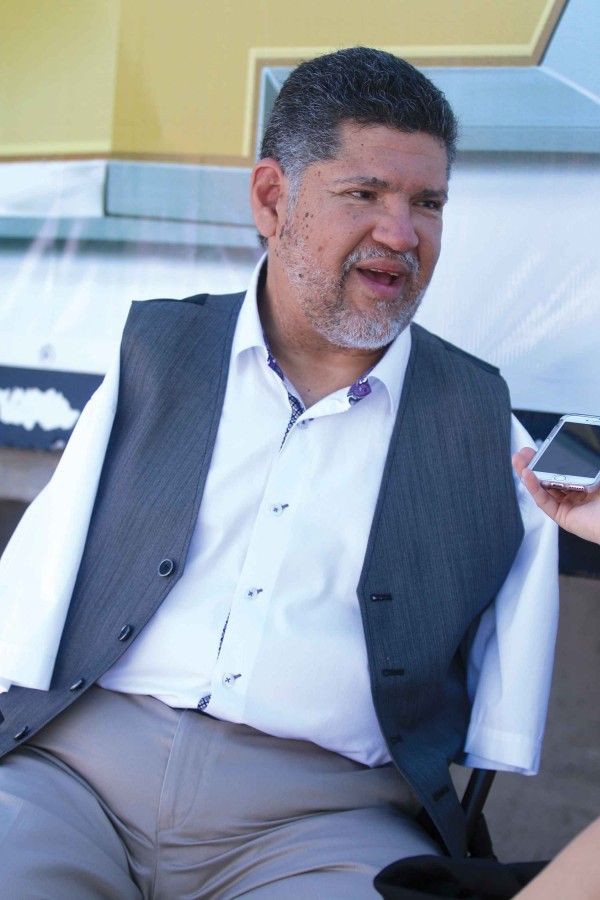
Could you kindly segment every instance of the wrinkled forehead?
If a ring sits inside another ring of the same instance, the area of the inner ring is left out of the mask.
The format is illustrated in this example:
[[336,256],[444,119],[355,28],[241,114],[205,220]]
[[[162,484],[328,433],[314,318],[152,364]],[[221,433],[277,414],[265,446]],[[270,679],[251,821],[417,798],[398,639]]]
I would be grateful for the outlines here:
[[335,153],[327,158],[311,162],[303,170],[297,182],[289,184],[293,195],[302,187],[320,183],[324,186],[334,188],[350,182],[361,187],[395,191],[423,192],[436,193],[446,200],[448,191],[447,154],[444,144],[437,138],[423,131],[408,132],[388,126],[371,125],[349,122],[341,127],[339,144]]
[[447,148],[442,138],[427,131],[421,130],[411,131],[384,124],[346,119],[339,123],[335,128],[334,132],[335,136],[333,144],[336,159],[341,159],[349,153],[356,153],[362,150],[366,155],[371,152],[372,144],[378,142],[384,145],[397,145],[403,148],[413,145],[428,146],[442,160],[447,177],[449,177],[450,167]]

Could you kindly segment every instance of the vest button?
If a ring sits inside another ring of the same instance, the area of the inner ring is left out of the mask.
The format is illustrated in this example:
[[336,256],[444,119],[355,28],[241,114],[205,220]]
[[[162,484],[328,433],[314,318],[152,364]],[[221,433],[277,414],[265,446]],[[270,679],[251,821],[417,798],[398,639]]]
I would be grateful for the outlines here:
[[22,739],[28,735],[30,731],[30,727],[28,726],[24,726],[23,728],[14,735],[14,741],[18,741]]
[[158,567],[158,574],[162,577],[166,577],[172,574],[175,568],[175,564],[173,560],[169,558],[166,558],[161,561]]
[[118,636],[118,640],[122,642],[128,640],[132,634],[134,629],[131,624],[125,624],[122,628]]
[[77,680],[70,686],[69,691],[72,692],[78,691],[85,683],[85,679],[81,678]]

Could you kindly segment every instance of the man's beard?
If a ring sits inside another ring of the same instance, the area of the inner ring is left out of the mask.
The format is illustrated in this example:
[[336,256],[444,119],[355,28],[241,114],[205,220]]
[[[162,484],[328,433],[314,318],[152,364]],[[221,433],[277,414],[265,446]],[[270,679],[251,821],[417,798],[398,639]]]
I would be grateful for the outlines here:
[[[307,318],[318,333],[335,346],[352,349],[377,350],[389,345],[410,323],[417,311],[427,286],[418,286],[420,265],[413,253],[398,253],[380,248],[353,251],[345,261],[339,278],[332,277],[310,261],[304,249],[290,230],[286,229],[285,250],[280,244],[279,255],[285,267],[288,280],[296,289],[299,302]],[[407,268],[405,290],[398,300],[383,300],[371,299],[371,310],[355,309],[346,304],[346,281],[353,266],[360,262],[377,259],[389,259],[400,263]]]

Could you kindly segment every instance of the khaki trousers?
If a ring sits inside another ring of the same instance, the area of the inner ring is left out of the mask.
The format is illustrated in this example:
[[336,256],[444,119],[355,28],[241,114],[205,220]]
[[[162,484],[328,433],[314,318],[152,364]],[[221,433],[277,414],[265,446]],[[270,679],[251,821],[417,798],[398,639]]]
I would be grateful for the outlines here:
[[5,900],[90,900],[214,898],[220,900],[247,897],[257,900],[307,900],[311,898],[358,900],[378,896],[371,883],[378,870],[397,858],[440,851],[412,820],[419,803],[392,766],[370,769],[307,742],[276,738],[242,725],[219,721],[191,710],[175,710],[150,697],[121,694],[94,688],[23,747],[0,762],[0,879]]

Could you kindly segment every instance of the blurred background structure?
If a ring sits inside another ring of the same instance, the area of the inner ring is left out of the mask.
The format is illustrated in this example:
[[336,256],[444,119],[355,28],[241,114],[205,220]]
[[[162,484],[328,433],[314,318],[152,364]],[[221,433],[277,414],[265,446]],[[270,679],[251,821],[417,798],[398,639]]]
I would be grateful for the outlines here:
[[[249,174],[272,103],[289,69],[302,60],[339,47],[363,44],[388,50],[420,65],[445,92],[461,119],[461,140],[451,186],[441,261],[417,320],[442,336],[499,366],[510,384],[514,407],[535,438],[542,439],[563,412],[600,413],[600,256],[597,250],[597,210],[600,180],[600,6],[593,0],[373,0],[367,10],[355,0],[225,0],[217,5],[198,0],[3,0],[0,10],[0,547],[5,543],[24,509],[49,478],[80,412],[111,362],[131,300],[242,289],[260,254],[247,201]],[[562,616],[555,680],[542,773],[535,779],[499,776],[488,808],[498,850],[503,859],[551,855],[600,811],[599,718],[593,689],[598,685],[600,550],[562,537]]]

